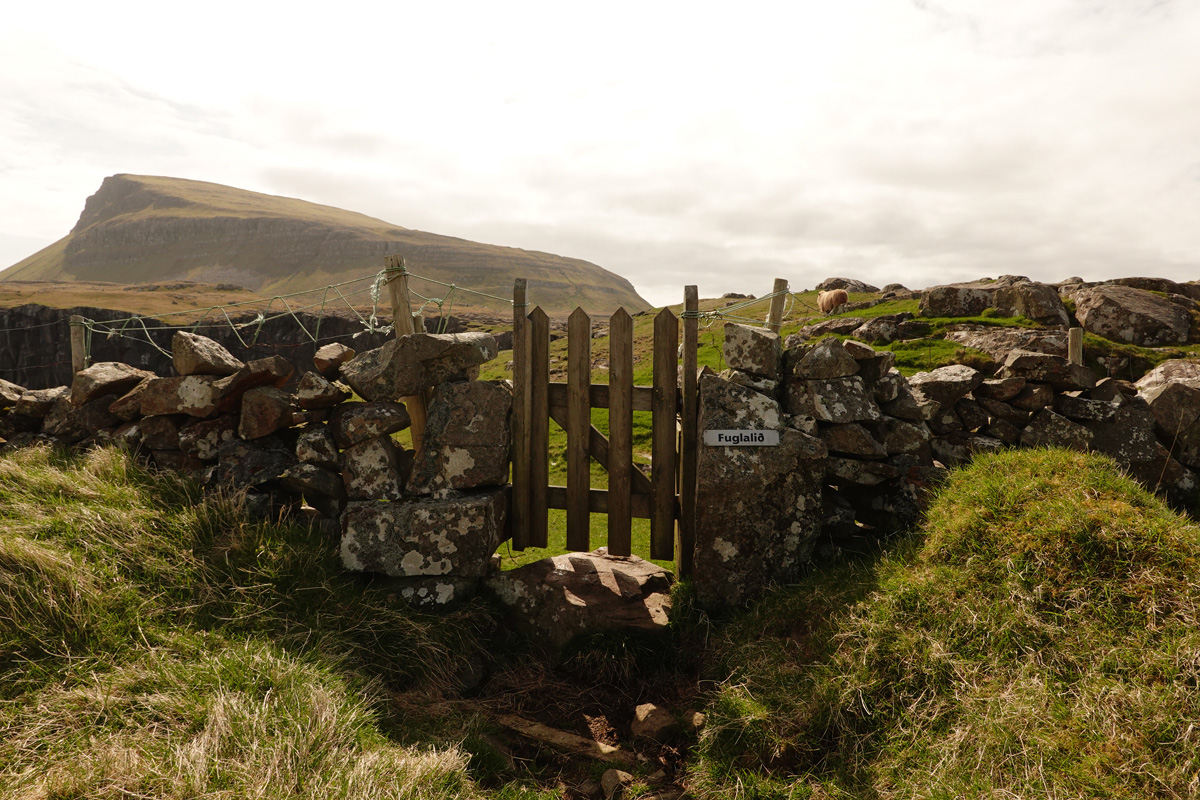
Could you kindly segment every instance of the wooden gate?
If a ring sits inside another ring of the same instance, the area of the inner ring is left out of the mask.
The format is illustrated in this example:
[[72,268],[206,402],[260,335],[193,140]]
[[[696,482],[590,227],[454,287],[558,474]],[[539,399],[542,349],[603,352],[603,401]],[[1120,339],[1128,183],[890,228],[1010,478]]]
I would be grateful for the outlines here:
[[[694,535],[697,437],[697,287],[686,286],[682,349],[679,345],[680,320],[665,307],[654,320],[652,385],[633,385],[634,360],[633,319],[621,308],[609,320],[609,383],[592,384],[592,320],[578,307],[568,320],[568,352],[565,383],[550,381],[550,319],[540,307],[527,310],[525,279],[517,279],[514,288],[513,372],[514,376],[512,546],[517,550],[548,545],[548,509],[565,509],[567,549],[577,551],[590,550],[590,513],[607,514],[609,554],[631,556],[632,517],[650,519],[650,559],[675,560],[677,577],[690,575]],[[651,474],[647,475],[633,463],[633,411],[650,411],[652,422]],[[549,485],[549,424],[552,419],[566,432],[566,486]],[[608,489],[591,488],[590,461],[595,459],[608,473]],[[606,438],[592,423],[592,408],[608,408],[610,435]]]

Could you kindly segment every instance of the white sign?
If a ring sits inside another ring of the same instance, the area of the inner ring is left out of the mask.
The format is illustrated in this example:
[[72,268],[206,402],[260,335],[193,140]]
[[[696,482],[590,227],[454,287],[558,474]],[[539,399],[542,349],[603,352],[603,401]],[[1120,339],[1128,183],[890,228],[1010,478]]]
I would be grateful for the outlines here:
[[780,441],[779,431],[775,430],[704,430],[703,439],[705,445],[710,446],[778,446]]

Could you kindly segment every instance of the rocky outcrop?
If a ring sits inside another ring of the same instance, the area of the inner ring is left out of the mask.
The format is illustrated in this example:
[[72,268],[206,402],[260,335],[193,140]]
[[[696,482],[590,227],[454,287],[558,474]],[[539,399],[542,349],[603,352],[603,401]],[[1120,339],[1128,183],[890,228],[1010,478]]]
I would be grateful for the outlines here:
[[1187,310],[1179,305],[1142,289],[1119,285],[1104,285],[1081,290],[1074,295],[1077,317],[1085,330],[1111,340],[1146,347],[1188,343],[1191,333],[1191,319]]

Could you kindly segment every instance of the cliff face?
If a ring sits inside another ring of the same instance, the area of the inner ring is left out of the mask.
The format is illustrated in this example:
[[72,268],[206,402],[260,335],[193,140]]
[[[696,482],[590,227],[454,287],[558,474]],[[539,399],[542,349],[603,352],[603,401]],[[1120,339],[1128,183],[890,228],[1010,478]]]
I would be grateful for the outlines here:
[[513,278],[527,277],[531,300],[555,312],[581,305],[590,312],[609,313],[622,305],[632,313],[649,307],[626,279],[588,262],[540,252],[484,244],[404,228],[360,214],[292,199],[260,194],[213,184],[169,178],[122,175],[107,178],[95,195],[88,199],[78,222],[68,236],[1,273],[0,280],[98,280],[121,283],[186,280],[210,283],[235,283],[257,291],[280,294],[368,276],[383,267],[385,254],[402,254],[411,273],[500,296],[510,296]]

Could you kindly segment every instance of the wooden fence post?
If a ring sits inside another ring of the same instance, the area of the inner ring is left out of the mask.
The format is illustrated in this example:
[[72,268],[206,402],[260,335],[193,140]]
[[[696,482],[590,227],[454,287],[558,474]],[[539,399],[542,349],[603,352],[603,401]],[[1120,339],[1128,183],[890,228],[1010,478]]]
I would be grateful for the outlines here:
[[[408,277],[403,258],[398,255],[390,255],[385,258],[389,275],[387,283],[393,312],[393,326],[396,337],[414,334],[413,317],[409,300]],[[411,432],[415,452],[420,453],[422,448],[427,414],[425,394],[421,393],[410,397],[399,398],[405,405],[411,419]]]
[[591,422],[590,390],[591,386],[591,319],[582,308],[577,308],[568,319],[567,487],[567,550],[590,551],[590,514],[589,507],[591,483],[589,457],[589,442]]
[[633,391],[633,322],[631,317],[622,307],[611,316],[609,327],[610,343],[609,366],[609,440],[607,464],[608,478],[608,551],[611,556],[631,556],[632,431]]
[[549,316],[538,306],[528,314],[530,347],[529,365],[531,379],[529,445],[529,480],[530,510],[528,546],[544,548],[548,546],[548,488],[549,478],[548,447],[550,414],[549,407],[549,357],[550,335]]
[[1074,364],[1083,365],[1083,329],[1080,327],[1070,327],[1068,333],[1068,357],[1069,363]]
[[788,280],[781,278],[775,278],[772,292],[774,296],[772,300],[766,324],[767,329],[778,334],[781,328],[783,312],[787,293],[789,289]]
[[72,374],[80,372],[87,367],[86,339],[86,330],[84,317],[77,315],[73,315],[69,318],[70,330],[70,341],[72,368]]
[[675,556],[677,578],[690,576],[693,568],[693,554],[695,543],[695,520],[697,485],[698,431],[698,290],[696,285],[687,285],[685,289],[683,328],[682,389],[680,467],[679,471],[681,515],[677,526]]
[[531,386],[529,368],[529,342],[526,293],[527,281],[523,277],[514,280],[513,297],[513,387],[512,430],[512,525],[511,547],[516,550],[525,550],[528,540],[530,509],[529,441],[530,415],[529,395]]
[[678,376],[678,320],[669,308],[665,308],[655,317],[653,350],[652,452],[653,515],[651,521],[651,559],[669,560],[674,557],[675,498],[677,481],[676,468],[676,452]]

